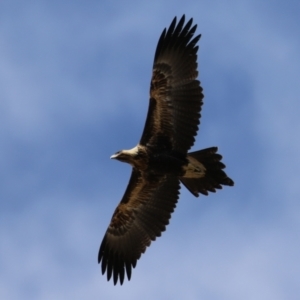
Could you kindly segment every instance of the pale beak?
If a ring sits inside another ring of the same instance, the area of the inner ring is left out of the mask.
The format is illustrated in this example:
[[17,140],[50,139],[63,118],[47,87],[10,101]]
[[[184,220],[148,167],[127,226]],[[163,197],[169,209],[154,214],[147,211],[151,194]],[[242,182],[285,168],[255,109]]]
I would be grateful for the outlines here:
[[115,159],[117,156],[118,155],[114,154],[109,158],[111,159]]

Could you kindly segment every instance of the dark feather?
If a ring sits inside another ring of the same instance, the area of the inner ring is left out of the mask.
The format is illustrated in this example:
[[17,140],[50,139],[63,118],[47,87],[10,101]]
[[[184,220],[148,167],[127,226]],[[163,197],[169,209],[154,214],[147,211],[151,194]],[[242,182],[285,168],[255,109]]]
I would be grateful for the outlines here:
[[208,195],[208,192],[216,192],[216,189],[222,189],[222,185],[233,186],[234,182],[227,175],[223,170],[226,166],[221,162],[222,156],[217,153],[218,147],[213,147],[193,152],[187,154],[194,158],[203,164],[206,169],[205,177],[201,178],[180,178],[181,181],[185,186],[194,196],[198,197],[200,193],[204,195]]
[[[125,275],[125,268],[128,279],[131,277],[131,269],[135,267],[136,262],[145,251],[147,246],[161,234],[167,224],[176,205],[179,195],[179,179],[175,176],[170,175],[162,178],[159,183],[151,183],[142,180],[141,174],[133,169],[131,178],[124,196],[117,208],[113,216],[110,224],[101,244],[98,256],[98,263],[102,262],[102,273],[107,272],[107,278],[108,280],[113,276],[114,285],[119,280],[122,285]],[[122,207],[125,202],[127,207]],[[124,228],[120,232],[120,227]]]
[[196,29],[196,25],[191,28],[192,23],[192,19],[184,25],[185,17],[183,16],[176,26],[176,17],[172,22],[168,30],[164,30],[160,38],[156,49],[150,91],[150,99],[148,113],[140,144],[149,146],[164,147],[168,150],[172,149],[179,152],[186,153],[193,145],[198,128],[203,96],[199,81],[196,78],[198,74],[197,67],[197,52],[198,48],[196,44],[201,36],[199,35],[193,38]]

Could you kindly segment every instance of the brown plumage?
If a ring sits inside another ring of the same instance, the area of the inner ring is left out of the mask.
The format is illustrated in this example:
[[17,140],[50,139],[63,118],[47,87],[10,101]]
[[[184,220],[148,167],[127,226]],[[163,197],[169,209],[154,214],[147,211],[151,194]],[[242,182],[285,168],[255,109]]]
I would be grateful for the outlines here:
[[187,153],[194,143],[198,128],[203,96],[200,82],[196,79],[198,75],[197,66],[197,43],[201,35],[194,36],[196,25],[192,26],[192,18],[186,24],[184,15],[176,25],[176,17],[168,29],[163,31],[158,43],[155,55],[151,82],[149,107],[145,127],[139,144],[131,150],[123,150],[118,152],[111,157],[130,164],[133,168],[130,180],[124,195],[113,215],[100,247],[98,258],[103,275],[106,271],[108,281],[112,276],[115,285],[119,280],[122,285],[126,274],[130,281],[132,271],[141,255],[151,243],[166,229],[179,197],[180,181],[185,185],[192,194],[198,197],[200,193],[206,195],[219,189],[224,185],[232,186],[233,182],[223,170],[226,166],[221,162],[222,156],[217,153],[217,147],[209,148],[194,152]]

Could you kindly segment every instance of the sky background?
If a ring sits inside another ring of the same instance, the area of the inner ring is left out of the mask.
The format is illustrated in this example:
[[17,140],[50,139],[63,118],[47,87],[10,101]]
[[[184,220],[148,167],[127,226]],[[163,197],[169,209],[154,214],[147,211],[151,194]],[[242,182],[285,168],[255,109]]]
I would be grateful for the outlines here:
[[[219,0],[181,1],[7,1],[0,2],[0,299],[18,300],[53,299],[136,299],[277,300],[300,298],[300,171],[300,100],[300,37],[300,1]],[[180,200],[166,232],[151,245],[133,270],[132,279],[121,286],[106,281],[97,262],[98,249],[113,212],[124,193],[131,171],[129,166],[109,159],[118,150],[132,148],[139,141],[147,114],[149,86],[155,48],[162,30],[169,25],[175,15],[179,17],[184,13],[198,24],[197,32],[202,34],[199,52],[199,75],[205,96],[199,133],[193,150],[218,145],[228,174],[235,182],[235,188],[227,187],[208,197],[195,198],[182,187]]]

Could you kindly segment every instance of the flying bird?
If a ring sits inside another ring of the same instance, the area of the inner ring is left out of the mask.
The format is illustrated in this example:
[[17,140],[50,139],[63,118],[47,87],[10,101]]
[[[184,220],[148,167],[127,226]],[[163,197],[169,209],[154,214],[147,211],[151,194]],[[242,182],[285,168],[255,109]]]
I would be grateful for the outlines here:
[[154,58],[153,70],[150,88],[150,96],[148,113],[141,139],[137,146],[129,150],[121,150],[110,157],[132,165],[132,173],[125,194],[114,212],[110,223],[100,246],[97,263],[101,263],[102,274],[107,273],[107,280],[113,279],[114,285],[119,281],[122,286],[126,274],[129,281],[132,271],[141,255],[151,243],[166,229],[179,197],[180,182],[195,196],[204,195],[222,188],[222,185],[233,186],[233,182],[224,171],[225,165],[221,162],[222,156],[217,153],[217,146],[193,152],[188,152],[194,143],[198,128],[203,98],[202,89],[198,80],[197,61],[198,42],[201,35],[194,36],[197,26],[192,24],[194,19],[190,19],[186,24],[184,14],[177,24],[176,16],[168,29],[164,29],[159,39]]

